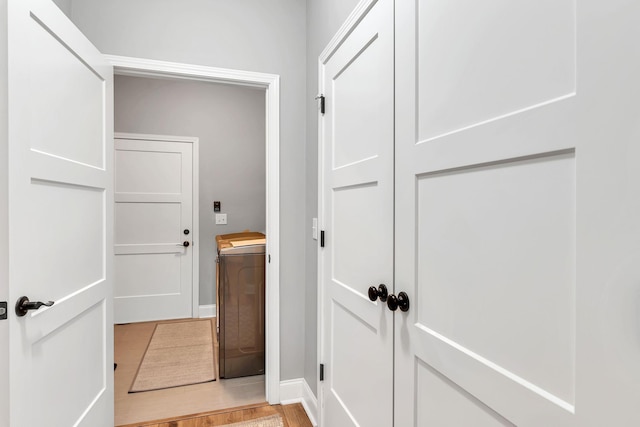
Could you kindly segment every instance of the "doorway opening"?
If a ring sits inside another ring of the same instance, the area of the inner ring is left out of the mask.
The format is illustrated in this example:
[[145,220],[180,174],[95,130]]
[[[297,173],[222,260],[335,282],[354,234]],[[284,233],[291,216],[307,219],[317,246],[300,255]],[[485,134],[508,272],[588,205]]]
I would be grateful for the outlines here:
[[[215,235],[252,229],[266,233],[265,296],[265,369],[264,386],[260,385],[263,398],[271,404],[279,403],[279,306],[278,302],[279,284],[279,235],[279,163],[279,77],[274,75],[123,57],[106,56],[114,67],[116,89],[120,83],[126,85],[140,79],[145,85],[175,86],[179,84],[192,85],[192,90],[197,90],[194,85],[199,84],[230,92],[235,88],[253,99],[261,99],[262,129],[264,143],[262,153],[262,222],[236,223],[240,230],[232,229],[233,215],[229,212],[227,229],[221,227],[217,230],[206,230],[210,235],[205,237],[201,231],[199,240],[194,231],[193,238],[200,252],[200,257],[194,256],[194,274],[192,318],[215,316],[214,294],[215,272]],[[116,119],[116,131],[192,136],[200,139],[200,165],[204,164],[204,143],[202,136],[188,130],[165,130],[161,128],[145,129],[132,126],[119,127]],[[225,196],[204,202],[200,197],[200,217],[204,211],[211,218],[215,218],[213,201],[221,201],[223,205],[221,212],[225,212]],[[200,167],[200,186],[211,181],[208,172]],[[219,406],[226,404],[207,396],[212,405],[211,410],[227,409]],[[240,172],[247,172],[242,164],[224,166]],[[202,109],[200,120],[207,118],[206,109]],[[245,154],[251,156],[252,151],[245,148]],[[217,140],[218,146],[225,143]],[[244,211],[255,210],[245,207]],[[238,406],[231,403],[227,407]],[[116,117],[119,112],[116,104]],[[252,123],[246,123],[248,129]],[[199,176],[194,175],[196,182]],[[153,120],[152,116],[145,120]]]

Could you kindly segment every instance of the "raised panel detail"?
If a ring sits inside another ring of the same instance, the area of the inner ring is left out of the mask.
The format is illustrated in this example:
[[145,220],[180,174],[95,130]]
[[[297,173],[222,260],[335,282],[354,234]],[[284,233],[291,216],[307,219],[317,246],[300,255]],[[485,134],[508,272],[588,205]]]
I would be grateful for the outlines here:
[[[66,323],[43,339],[34,343],[30,351],[35,355],[46,354],[47,358],[59,362],[54,365],[43,363],[35,363],[31,365],[32,371],[20,373],[29,387],[30,399],[34,402],[40,402],[36,413],[23,415],[27,418],[32,417],[34,425],[73,426],[83,416],[84,412],[105,389],[105,377],[113,373],[105,374],[106,364],[105,358],[106,350],[105,302],[95,305],[70,322]],[[77,378],[82,376],[82,381],[74,381],[74,387],[66,387],[70,378]],[[82,337],[82,345],[78,345],[78,337]]]
[[500,0],[427,0],[418,2],[417,66],[418,102],[418,142],[463,129],[506,115],[573,94],[575,90],[576,53],[575,0],[526,0],[522,1]]
[[126,297],[180,294],[181,254],[140,254],[115,257],[115,268],[114,297]]
[[174,194],[182,192],[182,154],[177,152],[160,152],[116,150],[116,193],[147,193]]
[[97,73],[78,57],[74,51],[55,36],[36,18],[32,16],[30,32],[31,38],[29,58],[31,62],[29,70],[30,108],[30,133],[29,138],[32,149],[84,164],[103,169],[105,152],[104,129],[105,112],[104,100],[105,82]]
[[[389,71],[380,65],[386,62],[384,45],[381,49],[376,35],[344,66],[332,80],[333,87],[329,99],[334,109],[334,137],[333,141],[334,147],[333,167],[337,168],[373,157],[378,154],[379,146],[378,142],[381,138],[392,137],[385,132],[391,128],[383,121],[372,121],[371,117],[378,117],[378,112],[387,110],[390,106],[382,104],[386,98],[378,95],[379,91],[384,90],[389,83]],[[364,74],[368,78],[361,78]]]
[[[393,332],[384,328],[386,324],[383,315],[388,314],[381,311],[380,329],[375,329],[355,316],[336,301],[331,301],[331,349],[337,350],[330,355],[329,367],[332,371],[332,386],[331,391],[346,408],[356,408],[356,412],[350,414],[360,426],[376,425],[376,411],[371,411],[369,407],[356,404],[362,401],[374,402],[383,388],[388,386],[388,374],[392,369],[391,364],[379,367],[379,372],[371,372],[368,364],[361,363],[359,355],[364,354],[375,354],[381,356],[383,360],[392,360],[386,357],[392,350],[389,346],[385,346],[386,338]],[[357,337],[359,352],[345,350],[352,347],[354,342],[354,336]]]
[[[53,300],[68,296],[88,285],[105,278],[104,263],[105,194],[103,190],[34,180],[31,185],[30,204],[31,226],[30,235],[42,237],[27,243],[32,265],[37,267],[29,270],[29,285],[37,285],[39,289],[50,289],[51,293],[45,297]],[[50,238],[53,232],[60,238]]]
[[116,203],[115,207],[116,213],[115,230],[115,244],[143,244],[166,243],[180,243],[183,239],[181,227],[181,205],[177,203]]
[[392,248],[389,247],[391,226],[381,229],[380,225],[385,223],[388,213],[377,196],[382,193],[377,182],[334,190],[333,195],[333,214],[334,228],[326,240],[335,239],[330,243],[333,249],[332,256],[333,278],[346,286],[350,287],[364,296],[371,284],[377,284],[388,276],[392,259]]
[[415,365],[416,391],[415,395],[416,421],[414,425],[421,426],[456,427],[464,426],[483,427],[513,427],[514,425],[454,383],[416,357]]
[[418,222],[417,271],[418,293],[414,307],[420,323],[497,365],[567,402],[574,402],[575,330],[575,154],[571,152],[528,159],[516,160],[421,176],[418,181]]

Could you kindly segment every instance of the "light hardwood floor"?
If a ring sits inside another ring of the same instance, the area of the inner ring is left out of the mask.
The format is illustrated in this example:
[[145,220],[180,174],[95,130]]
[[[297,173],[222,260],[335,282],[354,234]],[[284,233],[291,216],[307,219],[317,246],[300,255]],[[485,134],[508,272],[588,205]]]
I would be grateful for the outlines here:
[[[157,322],[145,322],[120,325],[114,327],[114,361],[118,364],[114,374],[115,425],[145,425],[139,423],[165,419],[174,419],[193,414],[224,410],[251,405],[265,405],[265,383],[264,376],[256,376],[222,380],[201,384],[130,394],[128,392]],[[215,319],[211,320],[215,331]],[[217,345],[213,353],[217,356]]]
[[122,427],[212,427],[254,419],[274,414],[281,414],[285,427],[313,427],[307,416],[301,404],[300,403],[289,405],[276,405],[272,406],[266,405],[253,406],[237,410],[226,411],[218,412],[214,414],[202,414],[178,419],[164,420],[152,423],[134,424]]

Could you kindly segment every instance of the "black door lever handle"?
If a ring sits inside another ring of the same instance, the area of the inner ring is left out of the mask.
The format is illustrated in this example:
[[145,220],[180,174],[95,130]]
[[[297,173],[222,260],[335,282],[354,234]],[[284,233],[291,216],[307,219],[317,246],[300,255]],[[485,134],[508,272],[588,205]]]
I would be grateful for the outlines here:
[[37,301],[30,301],[28,297],[23,296],[18,299],[15,308],[15,312],[18,317],[22,317],[26,315],[29,310],[38,310],[40,307],[45,306],[50,307],[55,303],[52,301],[45,302]]

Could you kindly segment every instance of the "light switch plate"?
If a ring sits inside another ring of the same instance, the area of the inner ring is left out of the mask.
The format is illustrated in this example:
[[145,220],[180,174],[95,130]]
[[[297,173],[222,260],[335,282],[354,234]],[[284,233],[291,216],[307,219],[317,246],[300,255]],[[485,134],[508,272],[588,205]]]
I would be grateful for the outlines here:
[[312,238],[315,240],[319,239],[318,238],[318,234],[317,229],[318,231],[318,225],[317,227],[318,222],[317,218],[312,218]]
[[226,225],[227,223],[227,214],[215,214],[215,221],[216,225]]

